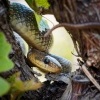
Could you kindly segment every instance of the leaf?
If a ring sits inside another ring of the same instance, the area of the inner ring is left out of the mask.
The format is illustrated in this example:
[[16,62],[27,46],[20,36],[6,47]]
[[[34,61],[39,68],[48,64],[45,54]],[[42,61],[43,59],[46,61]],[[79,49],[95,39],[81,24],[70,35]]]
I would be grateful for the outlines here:
[[48,24],[46,20],[45,19],[44,20],[42,16],[37,14],[38,13],[35,13],[35,17],[38,25],[38,27],[41,32],[47,30],[45,29],[50,29]]
[[7,93],[10,88],[10,87],[9,83],[4,80],[4,79],[0,77],[0,97]]
[[12,88],[11,92],[22,91],[35,90],[41,87],[42,85],[42,83],[35,78],[37,77],[32,77],[32,79],[26,81],[22,81],[20,77],[21,72],[17,72],[15,73],[7,79],[9,83],[10,82],[12,87],[11,90]]
[[50,5],[49,6],[48,0],[35,0],[37,7],[45,7],[43,8],[48,9]]
[[[44,20],[42,16],[38,14],[39,9],[38,8],[38,7],[42,7],[47,8],[49,7],[49,5],[47,1],[48,0],[25,0],[32,9],[35,10],[34,13],[38,26],[38,29],[41,31],[45,31],[45,29],[49,29],[49,27],[46,21],[47,20]],[[36,11],[36,12],[35,13],[35,11]]]
[[48,0],[25,0],[28,4],[33,10],[37,11],[38,7],[42,7],[46,9],[48,9],[50,5],[49,6]]
[[3,33],[0,33],[0,72],[8,71],[8,70],[12,69],[14,65],[10,59],[8,57],[9,52],[11,51],[11,47],[9,43],[8,44]]
[[39,26],[39,24],[42,18],[42,16],[34,12],[35,16],[38,26]]

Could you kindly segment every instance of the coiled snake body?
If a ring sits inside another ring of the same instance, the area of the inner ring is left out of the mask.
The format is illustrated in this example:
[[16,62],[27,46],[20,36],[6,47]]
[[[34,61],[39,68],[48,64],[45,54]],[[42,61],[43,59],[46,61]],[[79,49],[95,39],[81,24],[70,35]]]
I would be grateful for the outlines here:
[[[48,53],[49,49],[51,46],[53,42],[53,38],[52,35],[51,35],[46,38],[43,37],[44,35],[49,29],[48,25],[47,25],[43,19],[41,21],[39,25],[39,29],[36,27],[38,26],[36,20],[35,16],[34,11],[24,5],[17,3],[12,3],[10,7],[10,21],[14,31],[18,33],[28,44],[32,48],[28,54],[28,56],[27,56],[30,61],[35,65],[40,68],[44,70],[44,71],[56,73],[60,72],[62,69],[62,68],[59,63],[61,63],[56,59],[57,57],[56,55],[53,59],[53,54],[51,58],[51,55],[48,56]],[[66,67],[65,72],[67,72],[71,71],[70,63],[65,59],[63,59],[59,57],[61,62],[62,60],[65,63]],[[44,28],[43,26],[44,24]]]

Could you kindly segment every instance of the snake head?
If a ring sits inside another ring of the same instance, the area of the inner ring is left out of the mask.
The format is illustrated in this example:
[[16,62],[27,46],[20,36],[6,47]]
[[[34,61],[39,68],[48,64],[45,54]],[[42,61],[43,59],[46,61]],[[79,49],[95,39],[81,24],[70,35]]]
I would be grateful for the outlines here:
[[39,51],[35,49],[31,49],[33,50],[30,50],[27,56],[28,60],[34,65],[38,67],[40,69],[46,72],[55,73],[60,73],[62,69],[61,66],[61,64],[54,58],[49,56],[47,53]]
[[56,65],[60,67],[61,67],[61,64],[54,58],[48,55],[46,56],[45,57],[43,61],[45,64],[51,64],[51,62]]

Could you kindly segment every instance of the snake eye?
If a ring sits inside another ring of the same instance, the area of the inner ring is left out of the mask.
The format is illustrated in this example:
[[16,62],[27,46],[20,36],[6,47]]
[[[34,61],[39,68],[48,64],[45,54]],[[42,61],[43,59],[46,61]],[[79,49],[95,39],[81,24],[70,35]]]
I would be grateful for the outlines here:
[[45,64],[49,64],[50,63],[50,59],[46,58],[43,60]]

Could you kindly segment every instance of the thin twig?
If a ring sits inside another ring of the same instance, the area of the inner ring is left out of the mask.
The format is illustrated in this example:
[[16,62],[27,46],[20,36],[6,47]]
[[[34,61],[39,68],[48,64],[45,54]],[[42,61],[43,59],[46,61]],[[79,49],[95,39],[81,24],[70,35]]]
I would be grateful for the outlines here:
[[90,23],[77,24],[73,24],[65,23],[61,23],[56,25],[45,34],[44,37],[46,37],[52,33],[52,31],[56,29],[57,28],[61,27],[65,27],[67,29],[85,29],[94,28],[99,29],[100,27],[100,22],[88,22]]
[[61,98],[59,99],[62,100],[71,100],[72,92],[72,84],[70,78],[68,84],[68,85],[63,94]]
[[100,92],[100,85],[99,84],[93,77],[87,69],[85,65],[81,65],[83,66],[81,67],[83,71],[85,74],[96,87]]

